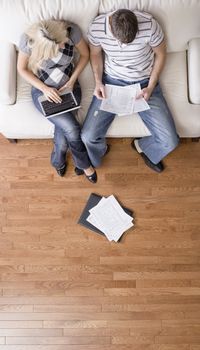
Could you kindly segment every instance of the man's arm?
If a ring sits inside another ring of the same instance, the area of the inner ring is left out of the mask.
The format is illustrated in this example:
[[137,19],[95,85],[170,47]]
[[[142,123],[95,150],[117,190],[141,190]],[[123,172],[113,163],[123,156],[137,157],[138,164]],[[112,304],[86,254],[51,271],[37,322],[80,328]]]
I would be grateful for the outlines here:
[[147,100],[149,99],[151,95],[153,90],[157,83],[159,79],[160,74],[163,69],[165,63],[166,53],[166,46],[165,41],[162,41],[162,43],[156,47],[154,47],[152,48],[155,56],[154,59],[154,63],[152,71],[150,77],[149,83],[147,87],[142,90],[142,96]]
[[104,63],[102,51],[101,46],[95,46],[91,44],[90,45],[90,58],[94,76],[96,85],[95,87],[94,94],[96,97],[100,99],[105,98],[105,87],[102,82],[102,79],[104,67]]

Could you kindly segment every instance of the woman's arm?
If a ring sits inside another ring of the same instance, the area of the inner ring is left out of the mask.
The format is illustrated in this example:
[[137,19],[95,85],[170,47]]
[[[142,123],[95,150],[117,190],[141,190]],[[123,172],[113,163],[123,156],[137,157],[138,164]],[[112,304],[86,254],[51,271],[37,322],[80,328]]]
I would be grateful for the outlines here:
[[76,45],[75,46],[79,53],[80,57],[75,69],[72,74],[72,75],[69,80],[63,87],[58,90],[61,91],[66,87],[71,89],[72,91],[73,89],[74,83],[75,83],[83,69],[84,69],[89,60],[89,50],[87,45],[84,39],[82,38],[78,44]]
[[46,85],[29,70],[28,67],[29,56],[26,54],[20,51],[18,57],[17,68],[20,75],[28,82],[33,86],[42,91],[43,93],[49,101],[60,102],[61,102],[61,99],[56,89],[51,87],[49,87]]

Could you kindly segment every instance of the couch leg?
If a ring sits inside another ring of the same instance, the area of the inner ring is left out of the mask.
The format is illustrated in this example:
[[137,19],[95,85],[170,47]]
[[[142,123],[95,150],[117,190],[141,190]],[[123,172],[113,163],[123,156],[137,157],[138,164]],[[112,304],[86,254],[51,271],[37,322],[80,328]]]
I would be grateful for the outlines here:
[[200,138],[200,137],[195,137],[197,138],[192,138],[192,142],[199,142]]
[[18,141],[19,140],[15,139],[8,138],[8,141],[11,143],[17,143]]

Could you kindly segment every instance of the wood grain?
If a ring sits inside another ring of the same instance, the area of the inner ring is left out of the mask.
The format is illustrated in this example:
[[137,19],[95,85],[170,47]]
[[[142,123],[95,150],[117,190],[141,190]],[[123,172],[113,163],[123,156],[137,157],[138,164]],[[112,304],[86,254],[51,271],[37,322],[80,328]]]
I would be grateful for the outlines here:
[[[131,139],[110,139],[111,151],[104,159],[102,166],[98,171],[98,182],[95,186],[88,182],[84,176],[79,177],[75,175],[71,158],[68,154],[68,169],[65,178],[59,178],[49,162],[52,145],[51,140],[21,140],[16,144],[12,144],[0,136],[0,328],[0,350],[175,350],[200,350],[200,161],[200,143],[194,143],[189,140],[183,140],[178,149],[168,156],[165,161],[166,169],[162,174],[153,173],[130,147]],[[113,194],[126,206],[134,210],[135,220],[135,227],[127,232],[119,243],[110,243],[103,237],[76,224],[88,197],[91,192],[107,196]]]

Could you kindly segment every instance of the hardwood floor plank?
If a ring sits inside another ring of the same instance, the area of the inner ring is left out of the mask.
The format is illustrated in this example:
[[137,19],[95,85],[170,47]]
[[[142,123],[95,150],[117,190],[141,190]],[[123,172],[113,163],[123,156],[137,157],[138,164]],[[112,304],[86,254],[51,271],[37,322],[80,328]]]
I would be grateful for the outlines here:
[[155,342],[161,344],[183,344],[188,343],[186,344],[191,344],[195,343],[196,344],[200,344],[200,336],[193,335],[191,336],[187,335],[189,336],[155,336]]
[[5,329],[0,328],[0,333],[2,336],[9,337],[23,337],[25,334],[27,338],[28,337],[47,337],[49,336],[54,337],[52,336],[58,337],[62,337],[63,333],[63,330],[61,329],[52,329],[54,328],[48,329],[41,328],[37,329],[25,328],[17,329],[13,328]]
[[[111,345],[105,345],[99,344],[101,345],[87,345],[87,350],[161,350],[178,350],[177,346],[172,348],[166,347],[161,347],[154,345],[149,344],[123,345],[115,345],[117,344]],[[0,345],[0,350],[66,350],[66,346],[66,345]],[[86,345],[68,345],[67,350],[85,350]],[[184,346],[183,344],[182,350],[190,350],[188,345]]]
[[[106,336],[102,337],[94,336],[80,337],[82,336],[74,337],[70,336],[56,337],[57,336],[51,337],[40,337],[42,336],[36,337],[15,337],[11,336],[13,337],[6,337],[6,344],[14,344],[19,345],[17,344],[26,345],[44,345],[53,345],[53,344],[57,345],[62,344],[71,345],[75,344],[82,345],[91,345],[93,344],[104,345],[112,343],[110,337],[106,337]],[[1,342],[1,338],[0,336],[0,340]],[[2,339],[4,339],[3,336]]]
[[119,336],[112,337],[112,344],[122,344],[120,345],[127,344],[150,344],[154,343],[154,335],[138,335],[136,336],[125,337]]

